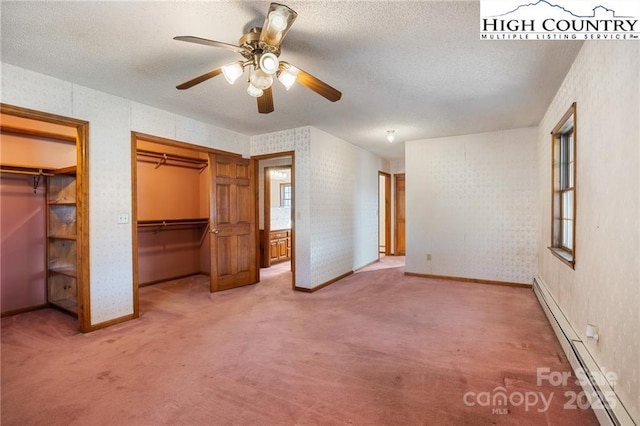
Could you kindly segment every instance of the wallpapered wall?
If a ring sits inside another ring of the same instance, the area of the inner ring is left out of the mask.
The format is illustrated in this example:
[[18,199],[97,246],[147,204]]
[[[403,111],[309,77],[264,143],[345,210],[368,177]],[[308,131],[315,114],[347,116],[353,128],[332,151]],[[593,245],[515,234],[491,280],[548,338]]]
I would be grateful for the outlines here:
[[[640,46],[636,43],[586,42],[581,50],[539,127],[538,146],[540,228],[538,234],[539,274],[601,368],[615,372],[618,378],[615,390],[637,423],[640,419],[640,334],[638,330],[640,323],[640,221],[640,157]],[[574,271],[552,255],[546,247],[550,244],[551,210],[550,166],[551,150],[550,132],[573,102],[577,102],[576,183],[576,263]],[[585,332],[588,322],[599,327],[600,341],[594,342],[586,339]]]
[[377,172],[385,167],[384,161],[372,154],[313,127],[305,127],[251,137],[251,155],[257,155],[295,150],[295,187],[296,283],[297,287],[312,288],[377,259]]
[[294,151],[295,177],[294,199],[295,211],[294,225],[295,229],[295,283],[297,287],[312,288],[310,256],[310,212],[309,208],[310,192],[310,127],[303,127],[250,137],[250,156]]
[[378,256],[377,241],[378,219],[377,215],[378,203],[378,170],[384,171],[385,164],[379,157],[316,128],[311,128],[311,158],[312,162],[311,183],[311,227],[313,236],[311,243],[312,277],[314,285],[318,285],[377,260]]
[[123,213],[131,214],[131,130],[247,155],[249,151],[249,139],[245,136],[167,112],[7,64],[1,64],[2,78],[1,101],[4,103],[79,119],[89,121],[89,183],[90,239],[91,321],[93,325],[133,313],[132,266],[132,225],[117,225],[117,215]]
[[[531,284],[536,268],[537,185],[536,159],[536,127],[497,132],[406,142],[406,268],[408,272]],[[432,260],[427,262],[426,253],[432,254]]]

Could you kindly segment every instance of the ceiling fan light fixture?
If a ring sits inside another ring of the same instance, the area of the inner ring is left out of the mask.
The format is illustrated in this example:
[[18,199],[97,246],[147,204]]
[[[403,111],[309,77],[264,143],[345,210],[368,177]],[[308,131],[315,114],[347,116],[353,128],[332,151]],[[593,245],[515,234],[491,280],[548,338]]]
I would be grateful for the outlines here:
[[296,81],[297,79],[297,75],[286,70],[282,70],[279,74],[278,76],[278,80],[280,81],[287,91],[291,88]]
[[390,129],[386,131],[386,138],[389,143],[393,143],[395,140],[396,139],[395,130],[391,129]]
[[239,61],[222,66],[222,72],[225,78],[230,84],[234,84],[234,83],[243,73],[242,62]]
[[279,61],[277,57],[274,53],[265,53],[260,56],[259,65],[260,69],[266,73],[271,75],[275,74],[278,70],[279,66]]
[[264,92],[263,91],[262,89],[256,87],[252,84],[251,83],[248,85],[247,92],[248,94],[253,97],[258,98],[262,96]]
[[255,68],[255,69],[251,71],[250,78],[250,83],[255,87],[262,90],[269,88],[273,84],[273,79],[272,75],[268,74],[259,68]]

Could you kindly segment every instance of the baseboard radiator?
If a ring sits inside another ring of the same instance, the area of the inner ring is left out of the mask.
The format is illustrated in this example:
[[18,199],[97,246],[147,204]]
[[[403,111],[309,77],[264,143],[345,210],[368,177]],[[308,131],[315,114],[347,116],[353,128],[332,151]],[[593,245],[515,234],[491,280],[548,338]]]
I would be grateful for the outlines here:
[[604,376],[600,368],[591,355],[584,343],[572,327],[542,279],[536,276],[533,283],[533,289],[574,371],[584,371],[588,379],[581,382],[582,388],[587,395],[592,396],[591,406],[600,424],[609,425],[634,426],[636,424],[617,396],[612,387],[602,379],[596,379]]

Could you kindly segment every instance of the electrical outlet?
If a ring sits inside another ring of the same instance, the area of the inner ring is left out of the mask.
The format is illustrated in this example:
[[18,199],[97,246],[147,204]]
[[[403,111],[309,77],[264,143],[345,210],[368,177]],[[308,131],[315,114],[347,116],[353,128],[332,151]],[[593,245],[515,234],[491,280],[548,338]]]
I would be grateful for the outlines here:
[[117,222],[119,224],[128,224],[129,222],[129,216],[127,213],[123,213],[118,215]]
[[431,261],[432,260],[432,256],[431,253],[427,253],[426,255],[426,259],[427,261]]

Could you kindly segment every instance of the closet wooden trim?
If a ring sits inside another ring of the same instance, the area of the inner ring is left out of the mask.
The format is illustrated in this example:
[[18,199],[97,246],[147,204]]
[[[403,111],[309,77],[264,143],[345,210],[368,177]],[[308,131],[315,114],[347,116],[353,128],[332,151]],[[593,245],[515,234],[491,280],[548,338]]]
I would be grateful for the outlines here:
[[137,196],[137,156],[135,154],[137,150],[137,144],[138,138],[144,136],[143,134],[135,132],[131,132],[131,156],[131,185],[132,203],[131,216],[132,246],[132,272],[133,284],[132,288],[133,292],[133,311],[132,318],[134,319],[139,318],[139,282],[138,259],[138,238],[137,225],[138,221],[137,212],[137,207],[138,203]]
[[77,165],[76,170],[76,199],[78,220],[77,225],[77,249],[80,254],[77,266],[78,286],[78,329],[82,332],[88,332],[94,329],[91,324],[90,286],[89,219],[88,207],[89,203],[89,168],[88,164],[89,122],[77,119],[2,103],[0,103],[0,113],[8,115],[71,127],[75,128],[77,136],[75,140]]
[[0,103],[0,113],[25,118],[71,127],[78,127],[90,124],[86,121],[72,118],[54,114],[38,111],[3,103]]
[[199,152],[228,155],[229,156],[242,158],[241,154],[234,153],[222,150],[211,148],[205,146],[195,145],[191,143],[183,142],[156,136],[134,131],[132,134],[132,139],[134,142],[132,148],[133,152],[137,152],[135,141],[143,141],[162,144],[175,147],[187,149],[194,151],[194,147]]

